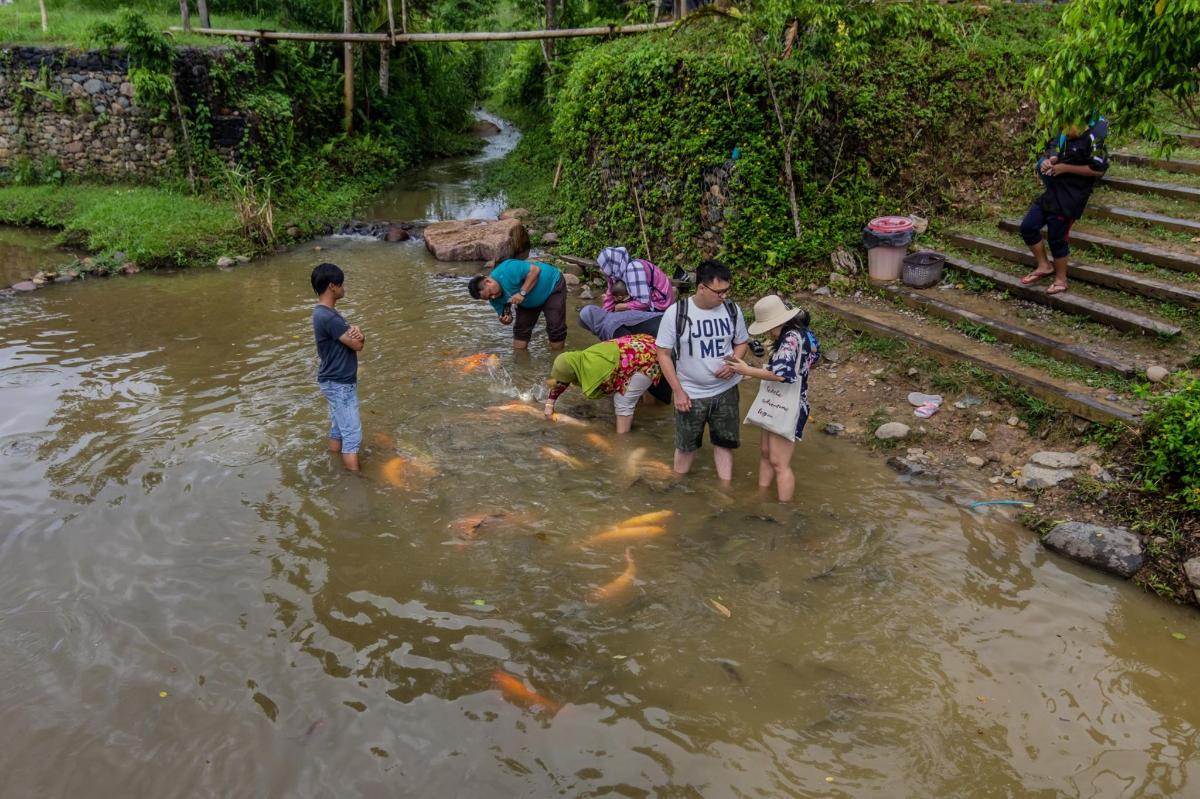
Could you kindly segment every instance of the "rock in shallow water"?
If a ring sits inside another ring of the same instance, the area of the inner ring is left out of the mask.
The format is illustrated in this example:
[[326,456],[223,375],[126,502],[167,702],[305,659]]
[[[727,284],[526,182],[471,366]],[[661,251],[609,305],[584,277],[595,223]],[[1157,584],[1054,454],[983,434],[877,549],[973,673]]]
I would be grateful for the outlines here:
[[436,259],[443,261],[484,261],[492,259],[501,260],[512,257],[528,249],[529,245],[528,235],[518,219],[501,220],[476,220],[437,222],[430,225],[425,229],[424,236],[426,246]]
[[1124,528],[1108,528],[1080,522],[1068,522],[1056,525],[1042,541],[1047,547],[1068,557],[1106,571],[1128,578],[1135,574],[1143,565],[1143,554],[1140,539]]

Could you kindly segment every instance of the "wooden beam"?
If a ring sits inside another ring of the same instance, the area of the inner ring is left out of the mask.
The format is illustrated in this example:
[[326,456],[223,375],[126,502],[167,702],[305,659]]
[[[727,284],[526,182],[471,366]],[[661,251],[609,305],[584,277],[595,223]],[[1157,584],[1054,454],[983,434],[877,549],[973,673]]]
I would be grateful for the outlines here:
[[[395,35],[395,43],[416,42],[509,41],[637,34],[671,28],[674,22],[629,25],[614,25],[569,29],[492,32],[402,33]],[[319,41],[336,42],[377,43],[390,41],[387,33],[324,33],[204,28],[192,28],[190,32],[205,35],[273,40]],[[170,30],[182,30],[176,26]]]
[[1130,153],[1117,152],[1110,155],[1111,160],[1123,164],[1134,166],[1154,168],[1172,172],[1192,174],[1200,174],[1200,161],[1159,158]]
[[[345,133],[351,133],[353,126],[353,86],[354,82],[353,57],[353,44],[349,41],[344,42],[344,105],[343,126]],[[344,33],[348,35],[353,31],[353,5],[352,0],[343,0]]]
[[[1200,273],[1200,256],[1164,249],[1148,245],[1125,241],[1072,230],[1069,237],[1072,244],[1080,247],[1104,248],[1120,256],[1126,256],[1142,262],[1178,271]],[[1020,224],[1018,220],[1007,219],[1001,221],[999,225],[1003,230],[1017,231]]]
[[[1188,307],[1200,308],[1200,291],[1171,283],[1102,266],[1070,260],[1068,264],[1068,278]],[[983,252],[1016,263],[1032,267],[1036,265],[1036,259],[1028,249],[965,234],[948,234],[947,239],[955,245]]]
[[1036,396],[1091,421],[1107,424],[1116,421],[1137,425],[1139,415],[1131,409],[1100,400],[1086,393],[999,363],[994,360],[907,330],[855,308],[848,308],[822,297],[812,297],[809,302],[835,316],[850,327],[873,335],[900,340],[926,350],[945,363],[968,362],[1010,382],[1021,386]]
[[1200,134],[1185,133],[1179,132],[1180,133],[1167,134],[1177,137],[1180,141],[1180,145],[1187,146],[1200,147]]
[[972,311],[945,302],[931,295],[902,286],[889,286],[885,289],[902,303],[908,307],[954,323],[965,323],[985,328],[999,340],[1030,350],[1042,353],[1061,361],[1068,361],[1092,368],[1116,373],[1131,378],[1137,371],[1134,366],[1083,346],[1050,338],[1028,329],[1004,321],[983,316]]
[[1157,195],[1181,200],[1200,201],[1200,188],[1195,188],[1183,185],[1109,176],[1105,175],[1101,180],[1102,185],[1116,190],[1144,194]]
[[1086,316],[1096,321],[1122,331],[1169,336],[1176,336],[1182,332],[1179,327],[1079,295],[1069,291],[1051,295],[1046,293],[1044,287],[1024,286],[1016,276],[978,265],[957,257],[946,256],[946,265],[992,282],[1012,295],[1070,314]]
[[1087,206],[1085,217],[1097,216],[1120,222],[1159,227],[1169,230],[1188,233],[1194,236],[1200,235],[1200,221],[1173,217],[1152,213],[1112,206],[1100,205],[1091,203]]

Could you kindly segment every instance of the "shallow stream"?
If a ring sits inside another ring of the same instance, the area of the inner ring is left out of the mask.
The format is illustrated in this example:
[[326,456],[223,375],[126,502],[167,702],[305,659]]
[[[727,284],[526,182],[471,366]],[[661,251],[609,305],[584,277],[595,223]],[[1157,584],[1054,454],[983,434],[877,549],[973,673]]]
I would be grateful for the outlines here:
[[[82,282],[0,301],[0,795],[7,797],[782,796],[885,797],[1200,797],[1200,627],[1194,614],[1049,554],[1002,510],[966,510],[971,483],[911,484],[850,444],[815,432],[797,448],[798,502],[784,509],[754,491],[758,436],[746,430],[732,493],[717,491],[709,458],[682,484],[662,480],[655,465],[670,463],[671,419],[667,408],[642,410],[627,441],[613,438],[611,405],[568,393],[559,406],[587,426],[550,425],[530,415],[491,409],[538,389],[551,361],[540,326],[528,357],[513,360],[506,329],[416,244],[332,238],[231,271],[204,270]],[[359,380],[367,447],[362,478],[348,475],[324,452],[325,405],[316,388],[307,274],[318,259],[338,262],[348,273],[344,313],[368,335]],[[485,214],[501,204],[469,194],[479,157],[420,169],[371,211],[390,220]],[[615,601],[593,601],[592,592],[627,569],[623,543],[583,543],[621,518],[670,509],[666,534],[631,544],[637,582]],[[496,673],[513,675],[546,701],[524,700],[502,691]],[[502,369],[465,371],[453,358],[496,352]],[[577,469],[545,456],[551,446],[578,460]],[[592,343],[572,326],[569,347]],[[475,527],[458,519],[504,513]]]

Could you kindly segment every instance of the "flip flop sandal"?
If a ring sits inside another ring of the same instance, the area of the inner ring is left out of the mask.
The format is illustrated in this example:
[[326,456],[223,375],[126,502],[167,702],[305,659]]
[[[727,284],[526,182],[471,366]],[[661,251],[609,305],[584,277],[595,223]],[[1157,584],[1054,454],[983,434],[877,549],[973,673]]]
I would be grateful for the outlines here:
[[1046,289],[1046,295],[1055,295],[1063,293],[1069,290],[1069,285],[1054,283]]
[[940,405],[932,403],[928,403],[922,405],[914,410],[914,415],[920,418],[926,419],[937,413],[940,407]]
[[1021,284],[1027,286],[1035,284],[1044,278],[1052,276],[1055,273],[1051,272],[1040,273],[1034,272],[1020,278]]

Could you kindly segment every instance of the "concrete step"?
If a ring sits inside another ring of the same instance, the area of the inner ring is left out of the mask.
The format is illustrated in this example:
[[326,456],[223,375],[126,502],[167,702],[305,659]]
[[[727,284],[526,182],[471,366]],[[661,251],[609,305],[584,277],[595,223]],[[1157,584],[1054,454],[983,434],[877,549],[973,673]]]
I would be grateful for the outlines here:
[[[1200,256],[1161,248],[1149,245],[1072,230],[1070,234],[1070,243],[1074,246],[1103,248],[1119,256],[1128,257],[1141,262],[1178,271],[1200,273]],[[1000,221],[999,226],[1003,231],[1018,232],[1020,224],[1019,220],[1005,219]]]
[[[1200,308],[1200,289],[1189,288],[1164,281],[1095,264],[1086,263],[1071,259],[1068,264],[1068,278],[1188,307]],[[957,246],[985,253],[1009,261],[1031,267],[1035,266],[1036,260],[1030,251],[1026,248],[967,234],[948,234],[947,239]]]
[[1092,203],[1087,206],[1084,218],[1091,217],[1098,217],[1124,223],[1158,227],[1168,230],[1187,233],[1196,236],[1200,236],[1200,221],[1180,218],[1131,209]]
[[1179,335],[1182,331],[1178,326],[1068,291],[1052,295],[1045,293],[1045,285],[1033,286],[1023,285],[1017,276],[979,265],[961,258],[946,255],[946,265],[990,281],[1013,296],[1050,307],[1065,313],[1085,316],[1101,323],[1122,331],[1171,337]]
[[1154,194],[1180,200],[1200,201],[1200,188],[1196,188],[1177,184],[1111,176],[1107,175],[1101,179],[1103,184],[1110,188],[1118,190],[1144,194]]
[[1110,155],[1110,159],[1115,162],[1132,166],[1146,167],[1187,174],[1200,174],[1200,161],[1162,158],[1122,152],[1115,152]]
[[1089,420],[1106,424],[1117,421],[1135,425],[1140,417],[1139,409],[1099,398],[1092,389],[1078,384],[1055,379],[1018,362],[1005,352],[956,332],[935,327],[906,318],[895,312],[872,308],[847,300],[815,296],[808,300],[815,308],[840,320],[849,327],[875,336],[900,340],[924,350],[946,363],[967,362],[1022,388],[1040,399]]
[[[952,304],[934,296],[932,292],[915,290],[904,286],[890,286],[885,290],[907,307],[953,323],[963,323],[984,328],[1001,341],[1047,355],[1061,361],[1073,363],[1130,377],[1137,373],[1137,367],[1114,354],[1105,353],[1097,349],[1051,338],[1033,330],[998,319],[992,318]],[[1004,312],[1004,306],[998,306],[997,311]]]

